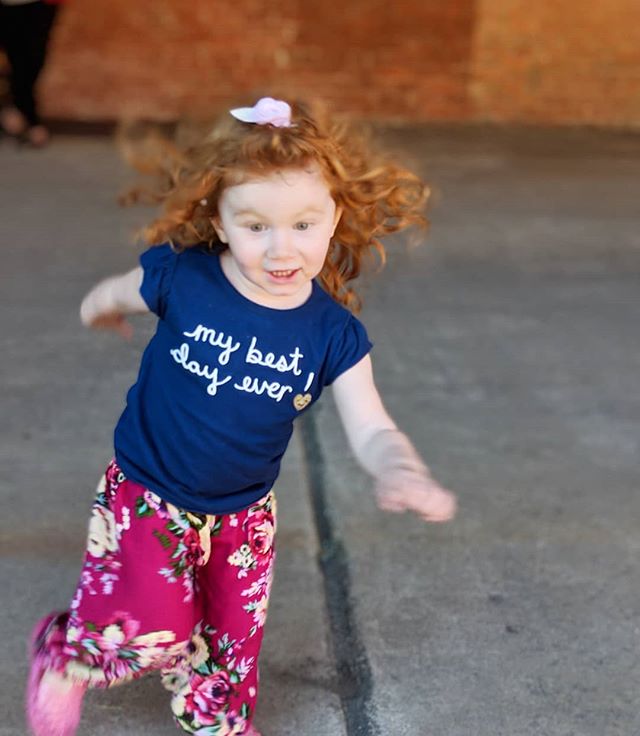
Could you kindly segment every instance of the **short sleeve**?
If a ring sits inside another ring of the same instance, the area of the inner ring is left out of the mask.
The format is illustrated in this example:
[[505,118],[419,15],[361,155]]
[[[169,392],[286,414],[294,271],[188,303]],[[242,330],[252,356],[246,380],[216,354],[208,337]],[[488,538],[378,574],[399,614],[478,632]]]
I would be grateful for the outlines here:
[[358,363],[364,356],[368,354],[373,346],[369,339],[365,328],[359,320],[350,314],[342,331],[333,342],[330,348],[324,380],[324,385],[329,386],[344,372]]
[[169,244],[154,246],[140,255],[140,263],[143,269],[143,279],[140,288],[140,293],[150,310],[163,319],[164,316],[178,258],[178,254],[173,250]]

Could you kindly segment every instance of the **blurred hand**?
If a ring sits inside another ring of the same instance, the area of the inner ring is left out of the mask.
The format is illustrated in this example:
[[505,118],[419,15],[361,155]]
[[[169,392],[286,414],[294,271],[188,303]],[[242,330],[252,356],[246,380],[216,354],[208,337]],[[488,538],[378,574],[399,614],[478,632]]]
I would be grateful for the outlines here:
[[380,509],[387,511],[398,513],[406,511],[412,511],[425,521],[432,522],[444,522],[453,519],[457,510],[457,503],[455,495],[442,487],[429,475],[428,471],[404,468],[390,468],[376,481],[375,488],[376,500]]
[[99,290],[95,288],[89,292],[83,300],[80,309],[80,317],[84,326],[96,329],[113,331],[120,335],[127,340],[131,340],[133,333],[133,326],[126,320],[124,315],[119,312],[111,310],[106,312],[100,308]]
[[143,276],[142,268],[138,266],[127,273],[105,279],[92,288],[84,298],[80,307],[80,318],[84,326],[93,328],[113,331],[129,341],[133,335],[133,328],[130,322],[126,319],[127,315],[148,313],[149,309],[140,293],[140,287]]
[[132,324],[122,315],[115,312],[110,314],[103,314],[94,318],[89,322],[84,325],[94,329],[114,331],[126,340],[131,340],[134,331]]

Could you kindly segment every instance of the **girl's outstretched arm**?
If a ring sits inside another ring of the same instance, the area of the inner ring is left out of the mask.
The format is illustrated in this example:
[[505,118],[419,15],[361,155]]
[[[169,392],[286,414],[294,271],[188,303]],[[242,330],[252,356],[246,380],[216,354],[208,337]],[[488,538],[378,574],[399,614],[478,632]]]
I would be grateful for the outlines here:
[[150,312],[149,308],[139,292],[144,272],[140,266],[125,274],[111,277],[99,283],[84,297],[80,309],[81,322],[86,326],[98,329],[109,329],[117,332],[127,339],[131,338],[133,331],[131,324],[125,319],[126,315]]
[[401,512],[407,510],[413,511],[426,521],[439,522],[452,519],[456,511],[456,500],[454,495],[440,486],[433,477],[406,435],[399,431],[384,407],[374,382],[370,357],[367,355],[353,367],[338,377],[333,384],[336,404],[350,444],[356,457],[364,469],[374,476],[377,502],[380,508],[388,511]]

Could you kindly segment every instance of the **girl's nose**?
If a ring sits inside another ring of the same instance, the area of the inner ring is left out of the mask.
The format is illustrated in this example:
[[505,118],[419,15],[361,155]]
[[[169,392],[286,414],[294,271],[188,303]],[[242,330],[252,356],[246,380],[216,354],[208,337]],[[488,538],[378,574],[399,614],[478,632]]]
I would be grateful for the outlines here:
[[292,248],[291,233],[284,229],[274,229],[271,234],[271,237],[269,243],[268,255],[273,258],[284,258],[291,254]]

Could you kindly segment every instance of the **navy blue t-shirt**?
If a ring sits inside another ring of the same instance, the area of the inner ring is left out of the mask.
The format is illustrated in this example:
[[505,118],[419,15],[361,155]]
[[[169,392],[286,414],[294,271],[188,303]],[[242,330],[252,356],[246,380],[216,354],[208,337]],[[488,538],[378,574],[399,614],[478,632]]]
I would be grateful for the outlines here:
[[322,390],[369,352],[371,344],[361,323],[313,282],[312,294],[304,304],[294,309],[278,310],[256,304],[239,293],[223,274],[218,253],[202,246],[175,253],[168,244],[149,248],[140,258],[144,273],[140,292],[151,311],[159,316],[157,331],[144,352],[137,381],[127,394],[127,404],[115,430],[116,459],[126,476],[157,493],[161,498],[187,510],[203,513],[226,513],[246,508],[267,493],[278,476],[281,460],[293,430],[293,421],[319,397]]

